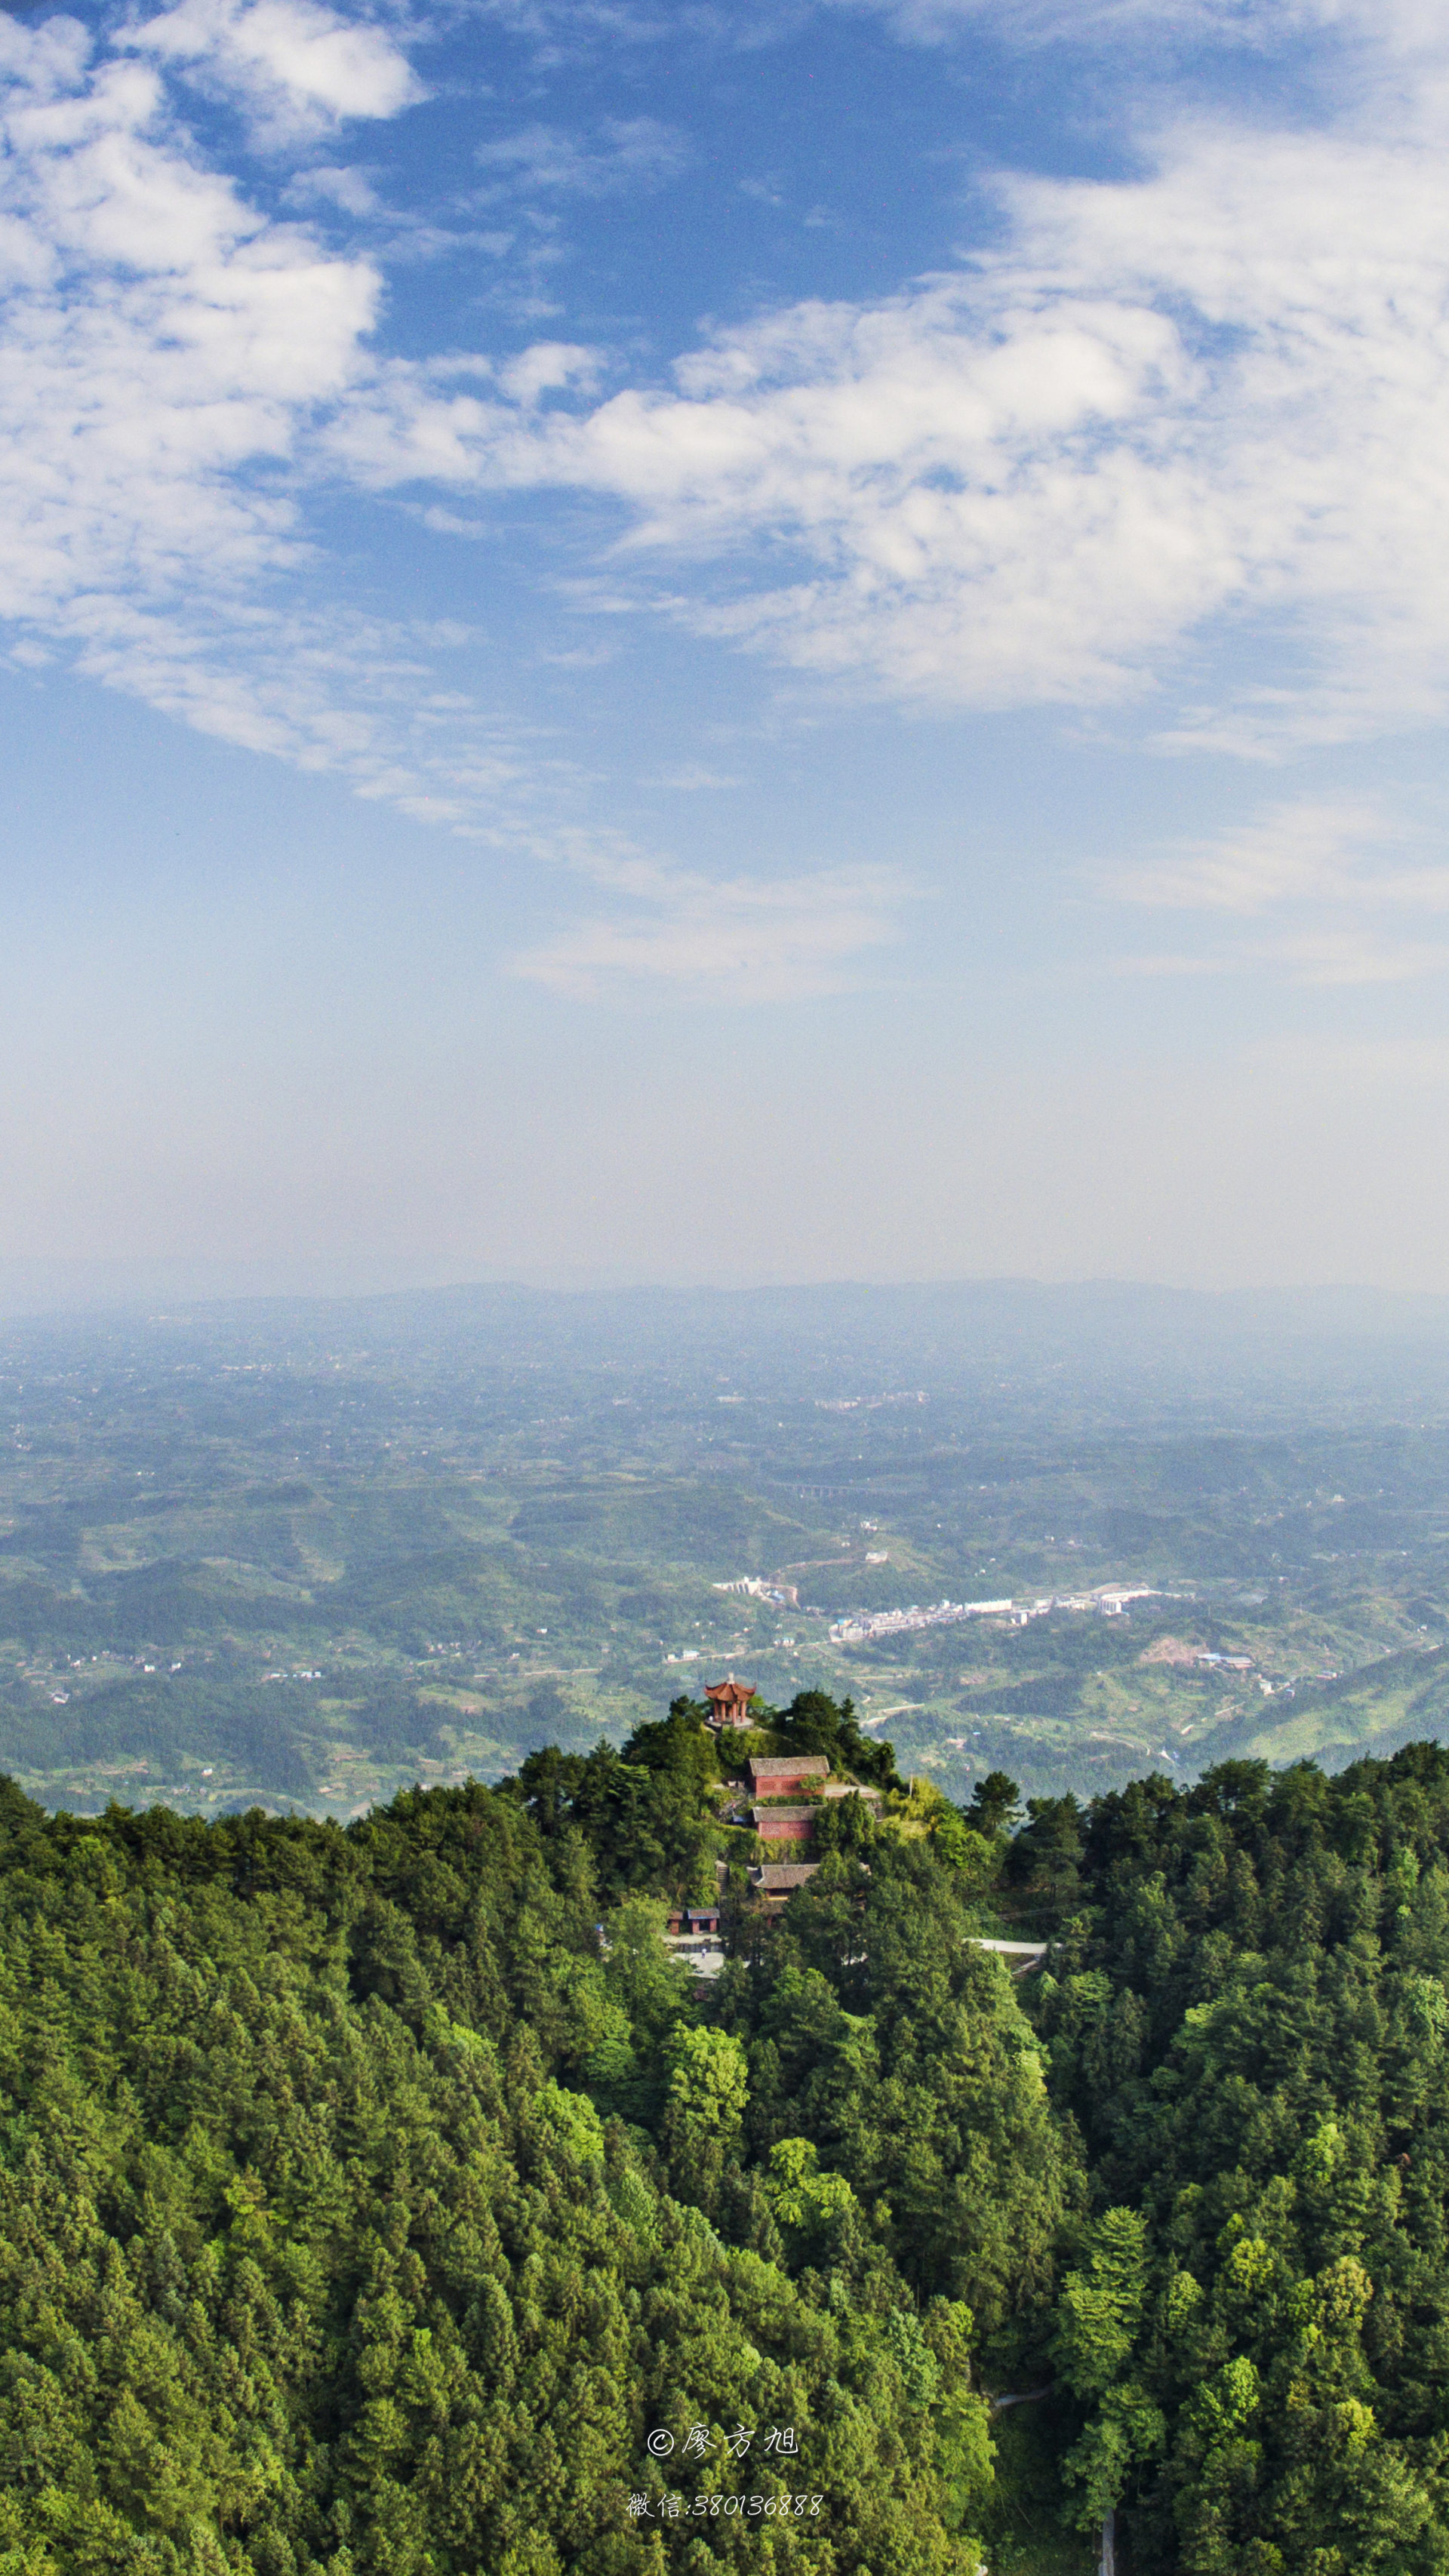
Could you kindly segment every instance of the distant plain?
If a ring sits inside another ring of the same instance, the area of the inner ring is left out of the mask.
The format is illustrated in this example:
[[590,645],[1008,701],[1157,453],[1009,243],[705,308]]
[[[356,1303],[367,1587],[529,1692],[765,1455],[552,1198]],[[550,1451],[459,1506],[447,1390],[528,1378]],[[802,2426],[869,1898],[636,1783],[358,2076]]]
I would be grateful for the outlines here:
[[[1449,1312],[1433,1301],[1320,1295],[1235,1300],[1140,1288],[971,1287],[569,1295],[479,1288],[356,1300],[266,1301],[11,1320],[0,1346],[0,1766],[50,1806],[173,1803],[207,1813],[250,1803],[350,1815],[408,1783],[498,1777],[541,1741],[584,1749],[731,1668],[777,1705],[812,1684],[848,1695],[911,1771],[962,1797],[984,1770],[1007,1768],[1028,1794],[1095,1793],[1158,1766],[1183,1779],[1229,1754],[1339,1762],[1439,1731],[1449,1712]],[[1089,1595],[1107,1585],[1151,1589],[1117,1614],[1060,1607],[1016,1625],[1002,1613],[843,1643],[829,1632],[846,1615],[941,1603]],[[721,1588],[761,1581],[780,1601]]]

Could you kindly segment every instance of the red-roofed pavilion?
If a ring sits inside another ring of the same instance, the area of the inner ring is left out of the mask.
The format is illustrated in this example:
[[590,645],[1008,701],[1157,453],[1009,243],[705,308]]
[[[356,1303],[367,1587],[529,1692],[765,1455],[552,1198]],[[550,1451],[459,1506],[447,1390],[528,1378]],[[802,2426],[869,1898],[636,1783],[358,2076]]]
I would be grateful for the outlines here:
[[749,1728],[752,1723],[749,1713],[749,1702],[753,1694],[753,1686],[745,1682],[738,1682],[732,1676],[721,1682],[705,1685],[705,1694],[710,1710],[709,1723],[717,1728]]

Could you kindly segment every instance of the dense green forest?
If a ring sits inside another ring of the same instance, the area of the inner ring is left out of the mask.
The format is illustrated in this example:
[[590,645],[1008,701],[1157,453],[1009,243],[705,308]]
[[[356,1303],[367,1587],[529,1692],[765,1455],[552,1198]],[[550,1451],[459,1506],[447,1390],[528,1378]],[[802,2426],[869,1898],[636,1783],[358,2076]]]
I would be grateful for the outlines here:
[[[0,2576],[255,2570],[258,2576],[702,2576],[718,2563],[826,2576],[1088,2576],[1107,2511],[1131,2576],[1423,2576],[1449,2568],[1449,1753],[1421,1744],[1339,1774],[1230,1763],[1185,1790],[1158,1775],[1082,1807],[987,1777],[966,1809],[896,1782],[889,1754],[814,1693],[772,1721],[775,1742],[828,1744],[838,1770],[875,1768],[880,1810],[841,1800],[818,1869],[775,1921],[761,1920],[711,1743],[686,1702],[615,1752],[535,1754],[512,1781],[410,1792],[351,1824],[250,1812],[207,1821],[161,1809],[49,1816],[8,1784],[0,1800]],[[697,1985],[663,1937],[668,1905],[715,1888],[724,1865],[730,1962]],[[1046,1967],[1014,1985],[981,1934],[1049,1937]]]

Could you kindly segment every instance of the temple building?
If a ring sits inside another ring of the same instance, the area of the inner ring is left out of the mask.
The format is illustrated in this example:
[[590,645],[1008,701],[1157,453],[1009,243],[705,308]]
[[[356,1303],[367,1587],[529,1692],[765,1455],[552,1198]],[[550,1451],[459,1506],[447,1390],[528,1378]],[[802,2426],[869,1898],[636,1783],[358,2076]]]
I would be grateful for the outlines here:
[[748,1729],[753,1722],[749,1714],[749,1703],[753,1695],[753,1684],[738,1682],[731,1676],[723,1681],[705,1685],[705,1695],[710,1712],[707,1723],[718,1729],[734,1728]]
[[750,1810],[750,1820],[757,1836],[762,1840],[807,1843],[813,1840],[819,1810],[817,1801],[807,1804],[756,1804]]
[[824,1756],[799,1754],[792,1756],[759,1758],[751,1757],[746,1766],[751,1786],[757,1796],[780,1798],[801,1790],[828,1795],[829,1762]]

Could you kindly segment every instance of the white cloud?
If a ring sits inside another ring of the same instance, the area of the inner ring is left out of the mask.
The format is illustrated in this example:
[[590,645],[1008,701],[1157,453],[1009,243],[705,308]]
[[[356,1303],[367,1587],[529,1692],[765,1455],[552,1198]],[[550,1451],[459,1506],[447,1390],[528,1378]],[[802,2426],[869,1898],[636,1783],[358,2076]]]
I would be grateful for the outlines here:
[[208,89],[234,99],[269,139],[279,140],[326,131],[347,120],[389,118],[425,94],[405,54],[384,28],[363,21],[345,20],[313,0],[179,0],[177,5],[135,27],[121,40],[135,50],[188,71]]
[[601,353],[572,343],[538,342],[499,369],[499,382],[510,399],[527,409],[537,403],[544,394],[563,391],[575,385],[590,391],[602,371]]
[[1010,42],[1097,45],[1120,40],[1137,47],[1153,36],[1193,44],[1267,51],[1312,34],[1366,39],[1408,50],[1435,48],[1442,39],[1442,19],[1434,0],[824,0],[824,4],[884,16],[898,32],[916,40],[940,42],[963,24],[981,25]]
[[1171,643],[1186,621],[1218,604],[1214,560],[1182,541],[1178,523],[1187,474],[1179,466],[1157,488],[1109,461],[1072,473],[1071,444],[1097,445],[1109,423],[1137,419],[1187,365],[1168,320],[1145,309],[1010,312],[997,332],[962,330],[962,289],[945,283],[884,308],[804,308],[724,344],[682,370],[681,394],[621,393],[582,420],[553,411],[532,429],[475,395],[438,399],[420,378],[399,373],[351,407],[334,435],[349,468],[362,479],[575,484],[631,504],[637,544],[688,556],[790,546],[814,561],[810,579],[688,611],[701,628],[767,645],[808,668],[865,670],[901,693],[1002,705],[1039,697],[1079,700],[1121,694],[1148,645]]
[[721,881],[635,859],[589,857],[584,870],[610,897],[608,913],[572,926],[512,961],[514,974],[565,995],[586,999],[622,987],[673,988],[683,996],[740,1004],[779,1002],[852,989],[861,981],[864,959],[897,938],[896,917],[905,889],[883,871],[841,870],[771,880],[741,876]]
[[[548,340],[508,363],[377,364],[369,341],[382,289],[377,266],[260,214],[177,123],[165,82],[176,69],[231,83],[250,111],[304,127],[393,111],[417,92],[391,36],[297,0],[181,0],[108,58],[72,21],[0,22],[0,604],[29,652],[69,646],[90,670],[212,730],[345,771],[367,790],[478,820],[513,763],[437,686],[430,641],[296,603],[284,583],[310,576],[302,491],[327,475],[367,491],[415,485],[433,526],[467,528],[456,495],[532,485],[591,492],[611,511],[613,602],[658,598],[696,628],[816,672],[925,704],[1102,706],[1156,693],[1200,637],[1249,631],[1268,639],[1273,689],[1218,691],[1194,668],[1195,705],[1163,711],[1162,737],[1249,749],[1441,718],[1449,702],[1449,318],[1449,119],[1426,72],[1412,119],[1275,133],[1198,118],[1151,137],[1143,178],[1109,183],[1000,180],[1000,247],[890,298],[792,307],[713,338],[658,382],[596,396],[602,353]],[[1357,902],[1350,879],[1387,898],[1384,854],[1361,867],[1352,818],[1296,813],[1234,847],[1180,854],[1150,899],[1223,915],[1317,869],[1319,901]],[[491,168],[542,190],[597,189],[666,172],[678,138],[643,120],[576,138],[540,127],[491,149]],[[685,905],[637,919],[628,955],[684,958],[708,925]],[[328,168],[296,183],[365,223],[374,203],[361,176]],[[624,972],[624,948],[581,958],[568,972]],[[758,918],[740,895],[729,938]]]
[[607,119],[591,140],[539,123],[479,148],[475,157],[484,171],[496,174],[496,192],[601,196],[662,185],[682,171],[690,157],[687,139],[675,129],[648,116],[631,120]]
[[108,594],[132,601],[188,584],[203,563],[211,585],[286,561],[296,541],[292,507],[281,486],[247,481],[246,470],[290,457],[305,419],[353,381],[381,284],[369,263],[326,256],[306,233],[265,223],[224,179],[208,171],[169,137],[155,72],[136,62],[90,64],[79,31],[29,33],[0,20],[0,68],[10,74],[0,166],[0,614],[85,625]]
[[446,801],[455,815],[477,819],[518,764],[439,689],[435,665],[449,647],[440,635],[364,619],[304,596],[312,559],[297,493],[318,418],[364,380],[382,280],[370,260],[330,255],[305,228],[266,221],[174,124],[157,67],[134,56],[108,60],[72,20],[29,29],[0,14],[0,606],[21,665],[63,650],[85,671],[208,733],[309,766],[339,768],[365,793]]
[[425,480],[588,489],[624,507],[635,561],[668,557],[676,612],[707,633],[913,700],[991,708],[1039,702],[1090,707],[1160,691],[1188,649],[1215,632],[1253,638],[1272,685],[1211,689],[1162,717],[1163,738],[1249,751],[1439,720],[1449,707],[1449,331],[1442,290],[1449,243],[1449,114],[1426,72],[1411,119],[1275,132],[1199,117],[1151,138],[1147,176],[1108,183],[1001,179],[1002,248],[873,304],[802,304],[722,335],[677,366],[672,385],[628,387],[589,411],[521,423],[494,399],[449,396],[403,372],[356,402],[337,431],[339,457],[364,481]]
[[1139,41],[1144,33],[1165,32],[1201,35],[1218,33],[1224,22],[1241,24],[1251,13],[1220,0],[1080,0],[1080,6],[1063,5],[1063,0],[826,0],[826,4],[885,18],[896,32],[916,41],[939,44],[964,24],[982,25],[1016,43],[1098,43],[1119,35]]
[[541,0],[478,0],[483,13],[510,32],[533,43],[535,63],[544,68],[583,55],[630,45],[653,48],[685,36],[750,51],[798,32],[814,16],[820,0],[653,0]]
[[376,189],[368,174],[355,167],[321,164],[297,173],[287,185],[288,202],[299,205],[330,205],[355,218],[372,217],[383,210]]
[[[1207,945],[1186,955],[1123,957],[1117,971],[1139,975],[1266,969],[1302,985],[1337,986],[1396,983],[1446,971],[1449,943],[1424,936],[1424,921],[1449,915],[1449,865],[1424,852],[1424,835],[1380,805],[1300,799],[1283,801],[1255,821],[1205,841],[1175,845],[1154,861],[1104,872],[1098,891],[1123,904],[1203,916]],[[1266,932],[1241,933],[1227,925],[1266,922]]]
[[546,61],[595,43],[658,42],[670,31],[661,10],[636,7],[627,0],[481,0],[485,14],[512,32],[536,41]]
[[[21,667],[63,650],[87,673],[204,732],[313,770],[328,769],[413,816],[523,848],[553,867],[580,864],[539,824],[562,769],[548,746],[509,739],[438,676],[466,632],[362,617],[317,596],[301,498],[318,460],[318,430],[384,386],[368,343],[382,284],[371,261],[329,254],[305,228],[268,220],[204,160],[172,115],[156,62],[108,58],[68,21],[33,30],[0,20],[0,601]],[[839,872],[772,885],[743,877],[720,886],[634,858],[591,859],[585,873],[612,910],[519,962],[518,970],[559,990],[708,985],[761,999],[839,988],[890,935],[895,890],[879,879]],[[451,400],[476,404],[475,386],[522,423],[548,398],[590,384],[597,358],[572,344],[542,343],[497,373],[482,360],[454,360],[436,379]],[[419,433],[448,461],[448,406],[433,381],[404,368],[396,380],[424,400]],[[359,197],[326,173],[327,195],[344,210]]]
[[88,621],[73,616],[67,628],[83,670],[200,732],[310,771],[343,775],[356,793],[479,837],[514,838],[535,816],[540,778],[537,750],[483,719],[467,695],[442,684],[449,653],[461,639],[447,625],[395,622],[271,601],[262,609],[216,595],[153,610],[114,599],[97,601]]
[[1449,909],[1449,867],[1413,870],[1376,864],[1385,844],[1401,841],[1401,830],[1379,806],[1303,799],[1283,802],[1252,823],[1201,842],[1177,845],[1156,861],[1107,872],[1101,881],[1103,892],[1146,906],[1255,918],[1283,902],[1379,902],[1389,889],[1402,901],[1406,885],[1434,909]]

